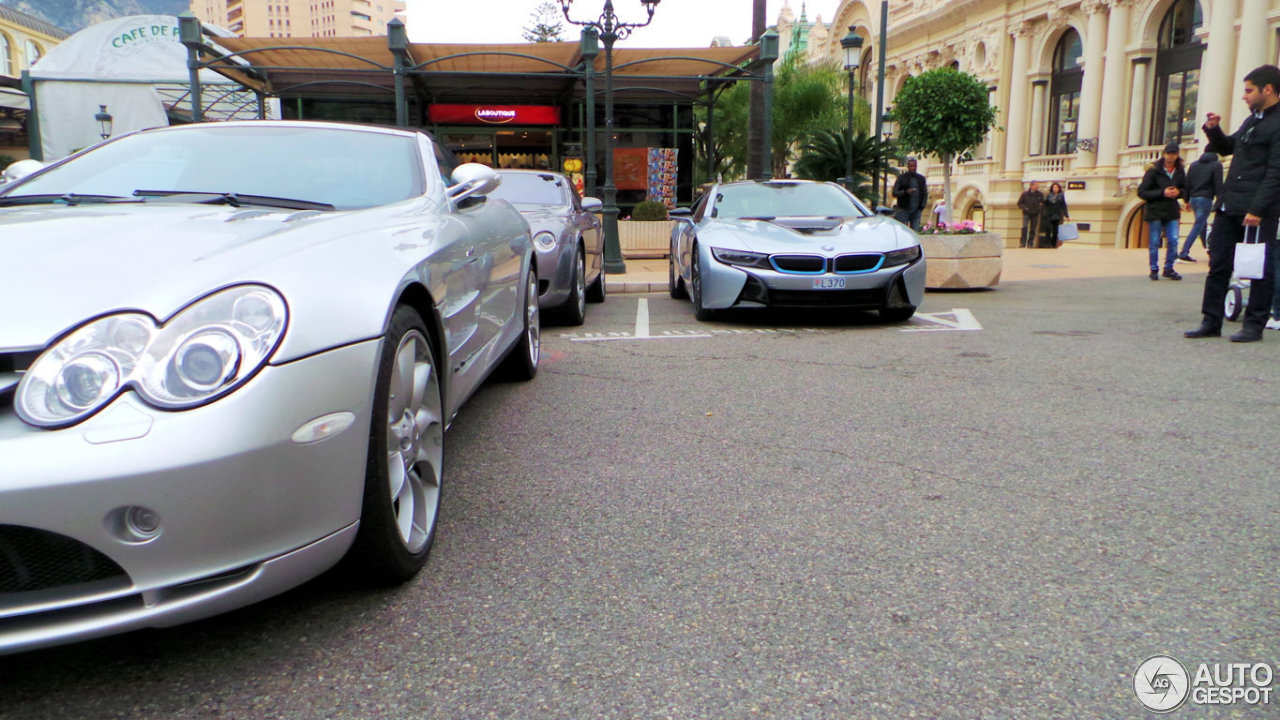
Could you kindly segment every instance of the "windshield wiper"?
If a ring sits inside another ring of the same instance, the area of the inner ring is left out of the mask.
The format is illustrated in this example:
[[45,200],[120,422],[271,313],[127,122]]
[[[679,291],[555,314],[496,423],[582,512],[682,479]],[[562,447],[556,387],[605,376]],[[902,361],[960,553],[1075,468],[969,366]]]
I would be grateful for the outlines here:
[[142,202],[142,200],[133,198],[108,195],[102,195],[67,193],[61,194],[48,194],[20,195],[0,197],[0,206],[34,205],[39,204],[57,204],[76,205],[88,203],[135,203]]
[[304,200],[247,194],[193,191],[155,190],[135,190],[133,194],[140,198],[181,196],[192,202],[204,204],[225,204],[237,208],[245,206],[259,206],[306,210],[336,210],[335,205],[326,203]]
[[744,216],[736,219],[743,220],[770,221],[776,220],[776,216]]

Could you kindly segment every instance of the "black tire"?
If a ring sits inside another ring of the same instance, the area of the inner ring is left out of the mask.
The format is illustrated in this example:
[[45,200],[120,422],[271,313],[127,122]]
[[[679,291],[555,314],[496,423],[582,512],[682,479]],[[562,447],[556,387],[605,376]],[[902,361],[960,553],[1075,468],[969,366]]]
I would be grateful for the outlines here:
[[605,302],[606,296],[606,274],[602,265],[595,279],[587,289],[586,294],[586,300],[591,303],[601,303]]
[[669,294],[672,299],[683,299],[689,296],[682,277],[676,271],[676,249],[673,244],[669,258]]
[[563,323],[570,326],[581,326],[585,320],[586,306],[585,261],[581,248],[576,251],[573,272],[570,284],[570,293],[564,304],[560,306],[558,313],[558,319]]
[[348,557],[348,565],[370,581],[380,584],[402,583],[415,576],[424,565],[434,539],[440,507],[444,452],[444,419],[437,353],[421,317],[411,307],[399,306],[394,313],[384,341],[375,390],[360,527]]
[[695,318],[699,321],[707,321],[715,318],[715,311],[703,307],[702,294],[702,283],[700,273],[699,251],[696,245],[691,250],[691,279],[689,287],[689,294],[692,300]]
[[1240,316],[1245,305],[1241,288],[1233,285],[1229,287],[1224,302],[1224,315],[1226,320],[1231,321],[1237,320]]
[[908,321],[915,313],[917,308],[913,306],[906,306],[908,307],[881,308],[879,312],[881,319],[887,323],[898,323]]
[[499,375],[510,380],[526,381],[531,380],[536,376],[540,358],[540,316],[537,295],[537,276],[531,269],[526,279],[523,301],[523,325],[520,337],[501,364],[498,370]]

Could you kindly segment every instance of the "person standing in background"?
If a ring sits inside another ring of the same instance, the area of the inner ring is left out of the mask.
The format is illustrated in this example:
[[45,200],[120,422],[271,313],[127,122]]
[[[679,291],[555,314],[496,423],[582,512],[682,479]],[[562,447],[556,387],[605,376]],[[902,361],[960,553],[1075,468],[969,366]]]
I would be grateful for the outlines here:
[[1049,248],[1057,248],[1060,244],[1058,238],[1058,230],[1061,223],[1069,220],[1069,213],[1061,183],[1053,182],[1050,186],[1048,194],[1046,195],[1042,219],[1044,230],[1045,246]]
[[1187,338],[1220,337],[1224,313],[1224,300],[1233,274],[1236,245],[1249,234],[1266,244],[1263,277],[1252,281],[1249,300],[1244,312],[1242,329],[1229,338],[1234,342],[1256,342],[1261,340],[1274,294],[1277,227],[1280,220],[1280,68],[1274,65],[1262,65],[1245,75],[1243,98],[1249,109],[1249,115],[1234,134],[1227,136],[1220,126],[1220,115],[1210,112],[1204,126],[1209,150],[1233,157],[1209,238],[1209,271],[1206,277],[1202,305],[1203,318],[1199,327],[1184,333]]
[[1188,205],[1194,214],[1193,224],[1179,254],[1178,259],[1184,262],[1197,262],[1188,254],[1198,236],[1204,248],[1208,249],[1208,219],[1216,198],[1220,197],[1223,185],[1223,167],[1216,153],[1205,152],[1187,168],[1186,175],[1187,183]]
[[892,189],[892,193],[896,200],[896,207],[895,218],[907,225],[917,232],[921,230],[921,215],[928,198],[927,182],[924,176],[917,172],[917,160],[912,157],[907,159],[907,170],[898,176]]
[[1020,241],[1020,247],[1027,248],[1035,247],[1038,235],[1045,200],[1044,195],[1039,189],[1039,181],[1032,180],[1028,189],[1022,193],[1018,200],[1017,205],[1022,212],[1023,218]]
[[1159,279],[1159,251],[1162,234],[1167,248],[1163,277],[1173,280],[1181,280],[1181,276],[1173,269],[1178,250],[1178,227],[1180,215],[1179,198],[1185,196],[1186,176],[1177,143],[1170,142],[1164,149],[1163,159],[1149,166],[1137,190],[1138,197],[1145,201],[1144,220],[1149,224],[1149,250],[1150,280],[1155,281]]

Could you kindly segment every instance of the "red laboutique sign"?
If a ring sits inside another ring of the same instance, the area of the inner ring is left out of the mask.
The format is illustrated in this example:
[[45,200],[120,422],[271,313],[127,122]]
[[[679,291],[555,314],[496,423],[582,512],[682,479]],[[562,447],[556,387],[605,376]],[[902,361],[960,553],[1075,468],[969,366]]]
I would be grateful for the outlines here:
[[483,105],[461,104],[430,104],[428,108],[428,120],[433,123],[444,124],[536,125],[558,125],[560,121],[560,108],[556,106],[534,105]]

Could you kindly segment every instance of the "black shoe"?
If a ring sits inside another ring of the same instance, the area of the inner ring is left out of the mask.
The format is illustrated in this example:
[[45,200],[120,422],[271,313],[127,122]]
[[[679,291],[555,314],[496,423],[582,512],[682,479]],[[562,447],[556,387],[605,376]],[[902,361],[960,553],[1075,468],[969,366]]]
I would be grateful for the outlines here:
[[1197,261],[1196,259],[1188,255],[1179,255],[1177,258],[1179,261],[1191,263],[1196,263]]
[[1158,281],[1159,277],[1159,274],[1157,270],[1151,270],[1149,275],[1149,279],[1153,281]]
[[1262,332],[1258,330],[1248,329],[1246,328],[1230,336],[1230,341],[1240,343],[1258,342],[1262,340]]
[[1221,337],[1221,329],[1207,324],[1201,324],[1198,328],[1184,332],[1184,337],[1192,339],[1215,337]]
[[1173,280],[1181,280],[1182,276],[1171,268],[1163,270],[1163,277]]

